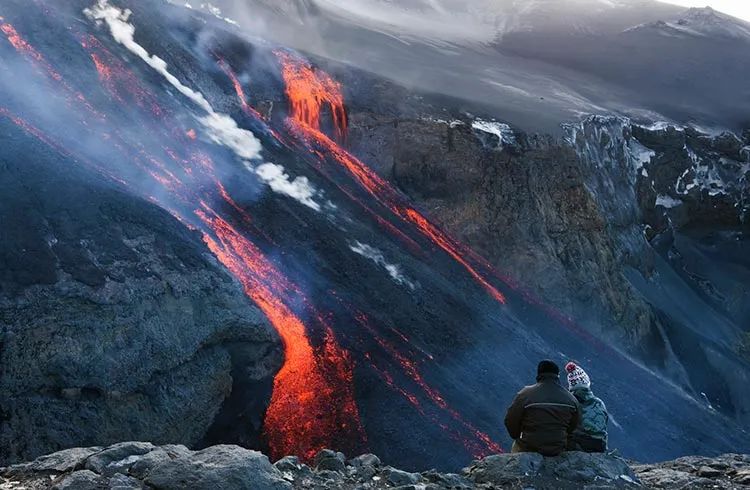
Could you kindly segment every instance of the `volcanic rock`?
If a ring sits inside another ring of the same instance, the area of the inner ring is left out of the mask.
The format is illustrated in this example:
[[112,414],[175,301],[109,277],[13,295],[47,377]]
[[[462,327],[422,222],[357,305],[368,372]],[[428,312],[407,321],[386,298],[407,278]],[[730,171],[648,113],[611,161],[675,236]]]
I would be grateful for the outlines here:
[[319,471],[326,470],[337,472],[338,471],[343,471],[346,466],[346,459],[343,453],[333,451],[324,449],[317,454],[314,459],[315,468]]
[[63,477],[56,483],[51,486],[52,490],[96,490],[102,487],[105,479],[96,473],[89,470],[79,470]]
[[[150,488],[168,490],[175,489],[341,489],[345,490],[398,488],[405,489],[447,489],[534,488],[540,490],[642,488],[641,483],[650,488],[738,489],[750,482],[750,455],[727,454],[716,458],[692,457],[656,464],[629,466],[623,459],[613,455],[572,452],[549,458],[527,453],[495,455],[476,461],[460,475],[432,470],[420,474],[407,472],[388,466],[361,463],[362,459],[374,463],[376,456],[368,455],[350,460],[344,471],[310,469],[295,457],[285,457],[273,466],[263,454],[236,446],[222,445],[194,451],[178,446],[153,446],[147,443],[127,442],[108,447],[69,450],[41,457],[34,461],[0,469],[0,489],[91,489],[114,488],[123,490]],[[122,457],[133,460],[133,464],[101,464]],[[67,461],[56,467],[52,461]],[[703,477],[709,468],[713,477]],[[325,451],[326,457],[337,454]]]
[[265,490],[290,488],[289,483],[284,481],[281,474],[269,461],[267,457],[255,451],[251,451],[235,446],[215,446],[164,462],[151,470],[144,481],[152,487],[165,490],[192,489],[198,490],[225,489],[246,489]]
[[384,470],[387,481],[391,483],[394,486],[404,486],[417,484],[422,478],[420,474],[407,472],[389,467]]
[[[248,415],[246,441],[256,438],[270,394],[271,381],[281,362],[281,347],[277,334],[224,269],[207,255],[201,239],[165,212],[137,198],[97,183],[48,157],[50,161],[27,161],[0,166],[0,221],[3,225],[3,238],[0,242],[0,404],[3,414],[0,424],[0,463],[32,458],[61,448],[139,438],[160,442],[175,441],[193,445],[201,440],[217,422],[232,418],[231,402],[234,384],[245,383],[244,409]],[[59,470],[75,466],[83,454],[71,452],[40,463]]]

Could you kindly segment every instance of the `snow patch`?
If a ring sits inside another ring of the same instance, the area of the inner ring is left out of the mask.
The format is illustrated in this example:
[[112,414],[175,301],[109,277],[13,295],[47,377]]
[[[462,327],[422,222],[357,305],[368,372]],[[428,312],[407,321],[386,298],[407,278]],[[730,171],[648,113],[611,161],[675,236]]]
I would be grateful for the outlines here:
[[661,194],[657,196],[656,203],[657,206],[661,206],[669,209],[677,207],[683,204],[683,201],[673,198],[668,195],[661,195]]
[[404,276],[400,266],[389,263],[385,258],[383,252],[376,248],[366,244],[356,241],[355,243],[349,245],[350,249],[357,254],[366,258],[385,269],[392,279],[399,284],[405,285],[414,291],[415,285]]
[[513,146],[517,144],[517,140],[515,134],[509,125],[495,121],[490,121],[481,119],[477,119],[472,122],[472,128],[477,131],[497,136],[499,141],[497,149],[501,149],[505,146]]
[[631,138],[628,143],[629,154],[634,167],[636,171],[641,170],[645,170],[644,166],[651,161],[651,160],[656,154],[656,152],[640,143],[637,139]]

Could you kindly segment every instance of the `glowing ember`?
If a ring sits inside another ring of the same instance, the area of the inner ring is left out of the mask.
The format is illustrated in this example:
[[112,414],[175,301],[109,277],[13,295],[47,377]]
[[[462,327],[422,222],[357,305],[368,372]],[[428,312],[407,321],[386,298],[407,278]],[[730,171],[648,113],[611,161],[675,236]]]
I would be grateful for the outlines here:
[[164,113],[153,95],[141,87],[137,77],[93,35],[81,36],[80,45],[88,51],[102,83],[114,99],[123,104],[127,101],[132,101],[139,107],[149,110],[154,116],[161,117]]
[[249,115],[258,119],[263,119],[260,113],[248,104],[242,84],[238,77],[232,69],[223,59],[219,58],[218,63],[219,66],[222,70],[231,80],[237,96],[244,111]]
[[0,31],[5,35],[12,46],[21,54],[28,58],[40,72],[44,73],[51,79],[59,83],[67,94],[69,104],[76,100],[80,103],[83,103],[87,110],[93,114],[99,119],[105,119],[104,115],[95,111],[82,93],[76,91],[65,81],[60,73],[54,69],[52,65],[46,60],[44,56],[25,40],[11,24],[7,23],[0,17]]

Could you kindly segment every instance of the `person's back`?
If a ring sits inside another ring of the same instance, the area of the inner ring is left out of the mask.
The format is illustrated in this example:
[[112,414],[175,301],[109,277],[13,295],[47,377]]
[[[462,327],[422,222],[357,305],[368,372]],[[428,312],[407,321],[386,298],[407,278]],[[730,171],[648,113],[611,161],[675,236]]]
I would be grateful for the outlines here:
[[514,439],[513,452],[537,452],[546,456],[555,456],[566,450],[570,436],[578,425],[580,414],[579,404],[573,395],[560,384],[558,367],[553,361],[541,361],[538,366],[537,381],[535,385],[525,387],[517,394],[506,415],[505,424],[509,434]]
[[567,366],[569,389],[578,401],[581,407],[581,422],[572,435],[569,449],[590,452],[605,452],[607,448],[607,427],[609,416],[604,402],[593,394],[590,378],[582,368],[571,361]]

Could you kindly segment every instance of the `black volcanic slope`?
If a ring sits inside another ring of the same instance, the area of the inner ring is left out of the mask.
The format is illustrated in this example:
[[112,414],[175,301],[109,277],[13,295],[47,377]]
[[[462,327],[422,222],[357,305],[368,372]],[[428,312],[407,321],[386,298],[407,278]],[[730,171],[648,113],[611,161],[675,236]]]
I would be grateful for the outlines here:
[[[613,415],[612,445],[642,460],[663,459],[679,454],[747,450],[747,439],[735,423],[686,395],[682,390],[553,311],[430,223],[403,195],[351,157],[330,137],[299,121],[318,108],[302,96],[303,107],[287,103],[295,82],[326,95],[323,128],[333,128],[329,104],[335,112],[337,87],[307,65],[300,56],[264,42],[244,43],[224,30],[226,24],[154,1],[101,3],[134,10],[123,22],[135,26],[136,47],[116,43],[106,22],[97,23],[82,12],[90,3],[10,0],[2,5],[0,147],[3,229],[13,229],[3,244],[2,334],[31,350],[42,348],[15,306],[40,288],[69,281],[67,267],[30,267],[17,252],[46,218],[51,205],[64,208],[71,223],[121,219],[125,230],[140,226],[128,213],[159,214],[149,227],[170,229],[159,235],[182,263],[208,264],[231,272],[233,291],[247,293],[246,312],[196,342],[199,346],[221,344],[227,352],[197,359],[208,374],[214,362],[230,367],[231,378],[178,376],[138,394],[151,401],[165,399],[187,409],[170,417],[170,425],[203,429],[161,432],[161,442],[215,443],[232,442],[260,446],[278,456],[291,451],[306,455],[325,445],[353,452],[367,449],[409,467],[457,468],[474,456],[510,446],[501,424],[505,408],[518,388],[528,382],[540,357],[574,358],[586,363]],[[96,298],[82,315],[94,321],[120,278],[105,275],[90,256],[91,268],[77,268],[73,280]],[[273,350],[273,334],[250,339],[246,317],[257,314],[253,300],[284,341],[286,357],[269,393],[268,372],[277,368],[273,354],[250,354],[248,344]],[[0,453],[0,459],[25,458],[48,449],[99,442],[96,427],[86,433],[51,434],[46,444]],[[171,327],[180,327],[160,340],[180,346],[192,339],[199,323],[184,322],[179,313],[202,305],[164,301],[165,311],[176,312]],[[86,246],[56,252],[54,240],[34,240],[33,263],[71,260],[85,264]],[[236,80],[245,91],[272,94],[273,108],[261,115],[238,101],[229,66],[253,76]],[[139,425],[145,402],[135,401],[131,418],[110,417],[101,406],[81,402],[74,405],[119,428],[119,435]],[[87,213],[111,201],[91,190],[88,200],[68,189],[84,181],[117,190],[119,213]],[[3,400],[2,426],[8,440],[20,439],[34,426],[14,419]],[[227,399],[212,422],[197,416],[207,410],[190,404],[201,398]],[[68,242],[107,244],[88,227],[70,226]],[[0,354],[3,382],[16,382],[3,342]],[[163,354],[156,342],[137,357],[144,367]],[[36,173],[67,174],[53,185],[39,185]],[[85,345],[79,359],[99,359],[97,341]],[[259,405],[269,405],[262,423],[241,409],[245,402],[255,414]],[[117,353],[135,341],[125,335],[107,348]],[[112,374],[105,369],[88,383],[106,385]],[[62,395],[98,394],[75,384]],[[141,48],[158,57],[150,66],[135,53]],[[90,333],[105,339],[118,336],[116,327]],[[56,318],[42,321],[55,336]],[[101,317],[101,325],[118,325],[117,318]],[[160,59],[179,82],[165,77]],[[195,291],[186,283],[176,297]],[[29,161],[34,172],[15,171]],[[171,229],[179,222],[192,232]],[[128,31],[116,30],[122,41]]]

